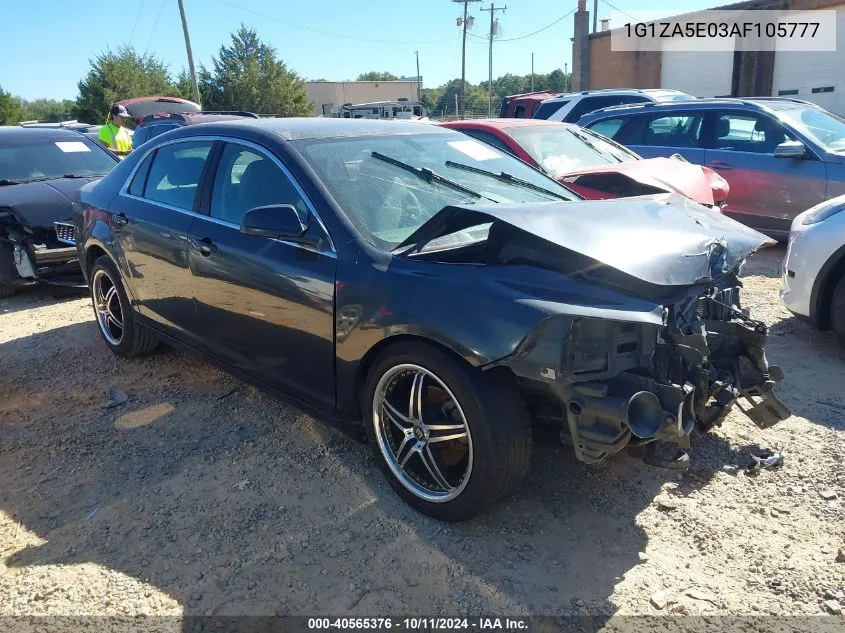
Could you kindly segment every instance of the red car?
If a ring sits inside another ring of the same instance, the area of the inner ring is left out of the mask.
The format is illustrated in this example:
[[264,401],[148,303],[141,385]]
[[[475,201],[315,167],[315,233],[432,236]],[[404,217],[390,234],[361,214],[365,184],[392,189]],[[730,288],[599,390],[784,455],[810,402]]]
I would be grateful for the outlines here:
[[671,192],[680,193],[704,205],[721,208],[725,204],[730,186],[719,174],[707,167],[691,164],[680,158],[660,158],[644,159],[628,149],[603,136],[575,125],[541,120],[509,119],[485,119],[448,122],[440,124],[445,127],[458,130],[500,150],[511,154],[546,173],[588,199],[603,199]]

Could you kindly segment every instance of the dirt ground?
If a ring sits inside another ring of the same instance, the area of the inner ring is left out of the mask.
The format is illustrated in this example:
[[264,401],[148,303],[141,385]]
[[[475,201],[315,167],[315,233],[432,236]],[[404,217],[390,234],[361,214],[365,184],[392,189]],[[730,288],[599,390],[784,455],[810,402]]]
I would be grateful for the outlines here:
[[[47,289],[28,290],[0,303],[0,615],[171,614],[445,614],[624,615],[674,613],[727,615],[822,614],[845,602],[845,528],[845,350],[828,334],[817,333],[791,316],[779,303],[777,270],[783,249],[759,252],[746,267],[745,305],[771,326],[768,360],[784,367],[787,377],[777,390],[795,416],[764,432],[736,411],[715,432],[694,437],[691,471],[681,476],[623,456],[596,467],[579,464],[564,445],[535,445],[530,475],[519,493],[487,516],[451,527],[417,514],[397,498],[379,472],[369,448],[190,356],[166,348],[144,359],[120,360],[109,353],[96,331],[89,300],[78,295],[58,299]],[[784,465],[749,476],[741,471],[753,454],[765,449],[787,449]],[[113,384],[131,396],[122,407],[105,409],[105,390]]]

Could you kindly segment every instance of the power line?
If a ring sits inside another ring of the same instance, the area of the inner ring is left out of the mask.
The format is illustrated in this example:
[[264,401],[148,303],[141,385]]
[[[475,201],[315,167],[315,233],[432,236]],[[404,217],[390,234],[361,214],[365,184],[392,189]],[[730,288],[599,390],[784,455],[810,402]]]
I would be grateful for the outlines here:
[[139,20],[144,4],[145,0],[141,0],[132,30],[129,42],[130,47],[131,47]]
[[606,0],[601,1],[612,9],[620,13],[637,22],[639,21],[639,19],[626,12],[619,9],[615,6]]
[[160,16],[166,0],[162,0],[160,5],[154,22],[152,31],[148,40],[148,42],[143,54],[143,56],[146,56],[150,46],[152,42],[153,37],[156,31]]
[[[525,39],[531,37],[552,27],[568,17],[574,14],[577,9],[577,7],[549,24],[533,32],[516,37],[510,38],[497,39],[497,42],[507,42]],[[487,38],[484,38],[470,34],[473,38],[487,42]]]
[[321,34],[328,36],[351,40],[373,43],[400,45],[413,45],[430,44],[450,42],[455,40],[455,38],[421,41],[404,40],[400,41],[364,38],[345,34],[332,32],[294,23],[272,16],[267,15],[241,6],[227,0],[216,0],[219,2],[227,5],[246,13],[288,26]]

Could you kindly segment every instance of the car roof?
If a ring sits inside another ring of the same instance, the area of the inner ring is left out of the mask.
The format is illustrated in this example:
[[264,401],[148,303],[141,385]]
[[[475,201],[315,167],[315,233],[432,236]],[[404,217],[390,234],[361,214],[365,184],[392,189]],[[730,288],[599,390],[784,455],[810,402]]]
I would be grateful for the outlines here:
[[559,100],[570,100],[577,97],[622,94],[640,94],[649,95],[672,94],[685,94],[677,90],[659,88],[647,89],[625,88],[600,89],[558,94],[551,98],[544,100],[543,103],[552,102]]
[[753,98],[702,98],[685,101],[678,101],[626,104],[604,108],[585,114],[582,120],[587,121],[607,115],[630,114],[635,114],[639,112],[655,112],[679,109],[712,109],[716,107],[748,107],[761,111],[774,111],[808,107],[823,109],[814,103],[797,99],[781,97],[755,97]]
[[78,140],[84,135],[76,131],[63,128],[30,127],[12,126],[0,126],[0,145],[13,143],[18,144],[32,139],[39,140],[55,140],[59,141],[66,140],[71,141]]
[[566,123],[541,119],[507,118],[491,118],[487,119],[476,119],[448,122],[439,124],[440,126],[453,129],[469,128],[467,129],[480,128],[505,129],[523,127],[568,127],[571,125]]
[[165,113],[152,113],[145,116],[142,120],[141,125],[157,123],[180,122],[186,125],[242,119],[256,117],[245,113],[242,114],[233,112],[229,113],[193,112],[179,112]]
[[240,130],[278,136],[287,141],[297,140],[346,137],[434,134],[447,134],[451,131],[429,123],[400,120],[350,119],[322,117],[279,118],[264,118],[256,119],[244,117],[217,123],[209,123],[201,127],[195,126],[183,126],[166,134],[177,135],[181,133],[186,135],[223,133],[228,133],[234,130]]

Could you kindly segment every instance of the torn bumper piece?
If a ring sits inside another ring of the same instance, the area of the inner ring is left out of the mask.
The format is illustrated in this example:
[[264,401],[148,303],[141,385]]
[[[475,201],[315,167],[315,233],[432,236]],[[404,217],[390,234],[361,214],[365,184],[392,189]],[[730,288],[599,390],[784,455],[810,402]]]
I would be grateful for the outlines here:
[[[518,376],[530,409],[536,420],[560,424],[561,439],[572,446],[579,461],[596,463],[629,447],[663,440],[687,448],[695,424],[705,431],[722,422],[734,405],[763,429],[787,418],[791,413],[772,391],[775,384],[784,378],[781,368],[768,365],[764,350],[767,333],[766,325],[749,317],[738,305],[738,287],[709,293],[665,308],[666,324],[621,322],[595,318],[555,318],[547,320],[536,334],[525,341],[519,352],[505,361]],[[553,366],[547,343],[556,337],[559,342],[560,358]]]

